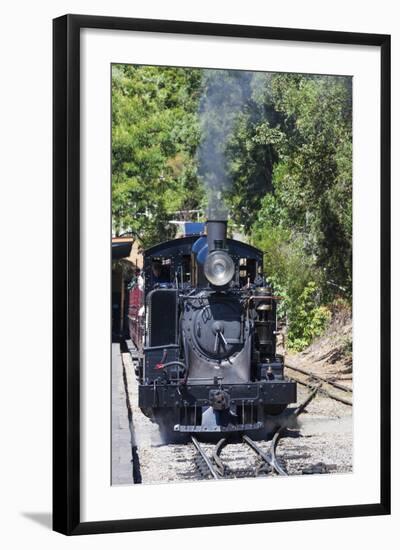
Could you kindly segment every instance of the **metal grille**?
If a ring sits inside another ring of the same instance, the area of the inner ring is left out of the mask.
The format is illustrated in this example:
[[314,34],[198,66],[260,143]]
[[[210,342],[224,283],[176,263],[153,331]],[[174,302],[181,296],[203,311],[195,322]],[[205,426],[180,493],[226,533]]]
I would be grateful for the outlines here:
[[177,344],[177,291],[174,289],[158,289],[149,293],[148,297],[149,317],[149,322],[148,326],[149,334],[149,346],[162,346],[172,344]]

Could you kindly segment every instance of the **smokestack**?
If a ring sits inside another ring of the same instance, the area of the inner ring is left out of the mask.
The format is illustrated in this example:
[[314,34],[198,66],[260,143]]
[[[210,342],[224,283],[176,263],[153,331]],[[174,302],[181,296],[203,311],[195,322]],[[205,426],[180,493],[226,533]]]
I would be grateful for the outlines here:
[[207,231],[207,237],[208,251],[209,253],[217,249],[221,249],[225,248],[225,244],[227,232],[227,220],[208,220],[206,225]]

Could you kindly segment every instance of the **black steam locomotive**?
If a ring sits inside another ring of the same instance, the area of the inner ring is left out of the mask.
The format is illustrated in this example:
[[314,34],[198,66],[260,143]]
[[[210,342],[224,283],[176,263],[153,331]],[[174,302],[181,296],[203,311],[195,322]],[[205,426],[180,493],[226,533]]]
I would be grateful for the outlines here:
[[296,401],[296,384],[284,378],[284,358],[276,353],[276,298],[263,276],[262,253],[257,249],[242,242],[226,238],[227,225],[225,221],[207,221],[207,235],[185,237],[160,244],[148,249],[144,255],[144,272],[143,307],[130,314],[130,333],[140,353],[137,371],[139,383],[139,405],[143,412],[161,425],[176,432],[246,432],[263,428],[267,416],[281,413],[288,404]]

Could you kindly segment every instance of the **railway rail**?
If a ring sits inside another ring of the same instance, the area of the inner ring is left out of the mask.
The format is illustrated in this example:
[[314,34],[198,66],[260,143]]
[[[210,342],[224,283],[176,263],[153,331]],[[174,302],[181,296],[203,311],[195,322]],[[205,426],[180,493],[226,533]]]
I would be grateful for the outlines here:
[[[324,415],[319,404],[306,412],[311,413],[303,426],[307,438],[313,435],[312,441],[305,439],[296,441],[298,435],[296,422],[292,422],[291,418],[299,416],[316,395],[326,398],[332,397],[327,392],[330,387],[336,394],[342,389],[327,383],[326,378],[296,367],[291,369],[304,389],[300,393],[304,400],[296,409],[289,410],[281,417],[274,417],[279,424],[268,438],[258,438],[255,442],[253,436],[233,434],[222,438],[215,444],[207,440],[203,440],[195,434],[189,441],[181,444],[159,444],[159,435],[153,424],[145,418],[137,407],[133,407],[133,420],[138,437],[138,445],[137,452],[144,483],[164,481],[168,479],[177,479],[184,480],[245,478],[263,476],[280,476],[350,471],[346,462],[348,445],[346,437],[328,443],[328,447],[332,445],[333,453],[327,452],[326,441],[330,440],[329,435],[321,437],[319,426],[316,433],[312,423],[315,414]],[[124,353],[123,359],[129,378],[127,382],[128,390],[134,393],[129,397],[132,404],[137,402],[137,386],[134,377],[134,366],[131,353]],[[337,410],[347,418],[345,411],[348,407],[335,408],[333,400],[331,412],[327,409],[333,420]],[[352,397],[351,389],[347,387],[348,391],[340,391],[343,396]],[[317,423],[323,421],[321,416],[317,416]],[[336,433],[342,433],[342,428],[338,427]],[[176,465],[165,468],[165,464]],[[345,430],[348,424],[342,424]],[[123,348],[125,352],[132,350]],[[340,454],[335,454],[338,448]]]
[[[348,394],[352,394],[352,388],[346,386],[335,381],[318,375],[301,368],[290,365],[286,363],[284,368],[291,370],[307,377],[307,381],[291,375],[291,379],[298,383],[311,389],[315,387],[314,381],[319,382],[319,391],[328,397],[349,406],[352,406],[352,402],[347,397]],[[334,388],[339,390],[346,395],[346,397],[332,392],[324,386],[331,386]]]
[[[257,463],[253,466],[242,469],[232,469],[222,460],[221,455],[223,449],[232,442],[229,438],[221,438],[215,445],[210,456],[203,447],[196,437],[192,435],[191,440],[197,452],[196,459],[196,464],[200,472],[203,477],[211,477],[218,480],[226,478],[249,477],[256,477],[262,474],[270,474],[282,476],[287,476],[288,474],[283,463],[277,455],[277,450],[278,444],[286,428],[286,423],[275,428],[268,452],[266,452],[251,438],[247,435],[241,435],[241,442],[254,452],[261,461]],[[317,394],[321,385],[314,387],[304,401],[296,408],[292,414],[293,417],[298,417]]]

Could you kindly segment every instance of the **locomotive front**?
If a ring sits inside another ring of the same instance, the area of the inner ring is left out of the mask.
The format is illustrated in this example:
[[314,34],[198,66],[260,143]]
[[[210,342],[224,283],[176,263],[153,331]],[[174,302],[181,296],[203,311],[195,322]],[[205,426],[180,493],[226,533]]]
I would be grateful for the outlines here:
[[[158,422],[172,427],[175,432],[246,432],[263,428],[268,415],[281,413],[288,404],[296,401],[296,384],[284,378],[284,358],[276,353],[276,298],[260,273],[253,282],[240,283],[238,258],[228,250],[226,235],[226,221],[207,221],[207,237],[200,237],[192,246],[194,281],[184,287],[177,284],[151,290],[148,297],[148,330],[144,356],[143,374],[139,390],[139,405]],[[161,330],[164,335],[161,342],[157,337]]]

